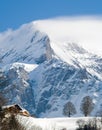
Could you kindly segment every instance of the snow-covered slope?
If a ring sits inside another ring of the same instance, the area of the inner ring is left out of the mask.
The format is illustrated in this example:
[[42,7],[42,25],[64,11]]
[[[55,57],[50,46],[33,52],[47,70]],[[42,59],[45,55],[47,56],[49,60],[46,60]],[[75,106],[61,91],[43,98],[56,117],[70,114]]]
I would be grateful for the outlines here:
[[[90,119],[90,121],[92,120],[96,120],[91,117],[85,117],[69,118],[34,118],[30,117],[18,116],[18,118],[21,124],[22,123],[26,129],[27,130],[31,130],[35,128],[38,129],[36,128],[43,130],[48,130],[46,129],[53,130],[62,130],[60,129],[64,130],[63,129],[71,130],[75,130],[80,127],[78,125],[77,122],[78,120],[79,122],[79,120],[88,122]],[[98,120],[100,119],[99,117]]]
[[[5,95],[10,103],[17,103],[28,109],[31,113],[41,117],[59,117],[63,116],[63,105],[68,101],[74,102],[77,112],[76,116],[81,115],[80,108],[80,104],[83,97],[89,95],[93,98],[93,102],[95,103],[95,108],[91,114],[94,115],[101,108],[102,104],[101,97],[102,99],[102,56],[96,53],[94,47],[92,52],[89,47],[88,50],[86,46],[85,49],[81,43],[81,42],[90,44],[94,41],[94,44],[97,39],[97,43],[102,40],[99,34],[95,39],[95,41],[93,40],[95,34],[96,34],[94,30],[92,35],[90,31],[88,32],[89,27],[91,28],[95,26],[98,34],[102,29],[100,30],[102,22],[101,21],[93,20],[92,25],[89,20],[82,20],[75,19],[71,21],[67,19],[63,22],[57,19],[58,20],[49,20],[32,22],[28,24],[23,25],[17,30],[11,30],[4,32],[0,34],[0,64],[1,68],[0,75],[0,80],[1,78],[0,85],[1,85],[0,89]],[[87,37],[87,31],[88,35]],[[94,45],[88,45],[93,46]]]
[[19,117],[19,121],[22,122],[22,123],[27,130],[31,130],[35,128],[38,128],[44,130],[48,130],[46,129],[52,130],[56,129],[57,130],[65,129],[70,130],[76,130],[74,129],[78,128],[77,123],[76,124],[77,120],[81,119],[86,120],[88,120],[88,118],[84,119],[86,118],[42,118],[38,119],[40,118],[25,117]]

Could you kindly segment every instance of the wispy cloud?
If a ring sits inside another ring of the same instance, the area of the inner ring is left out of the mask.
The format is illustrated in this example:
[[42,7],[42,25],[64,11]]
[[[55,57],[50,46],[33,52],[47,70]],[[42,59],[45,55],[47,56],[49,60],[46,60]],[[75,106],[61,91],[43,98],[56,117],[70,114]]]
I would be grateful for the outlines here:
[[38,20],[37,25],[40,29],[41,30],[45,32],[51,37],[52,41],[69,42],[74,42],[79,44],[85,48],[102,54],[102,17],[100,16],[79,16],[77,17],[61,17],[55,18],[44,20],[39,21]]

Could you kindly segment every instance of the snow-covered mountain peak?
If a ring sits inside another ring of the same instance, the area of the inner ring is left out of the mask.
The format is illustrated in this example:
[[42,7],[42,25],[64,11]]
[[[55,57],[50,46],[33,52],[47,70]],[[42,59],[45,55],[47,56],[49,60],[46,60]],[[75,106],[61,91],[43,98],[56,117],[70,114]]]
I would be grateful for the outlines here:
[[0,57],[4,64],[7,63],[5,64],[16,62],[32,63],[36,63],[38,64],[44,62],[46,60],[51,58],[52,56],[52,54],[50,44],[50,40],[48,36],[46,34],[39,31],[34,24],[30,23],[31,24],[26,24],[22,26],[17,30],[13,31],[8,31],[0,35],[0,48],[1,52],[0,53]]
[[3,61],[4,65],[6,62],[6,64],[16,62],[31,63],[38,64],[44,62],[47,58],[49,61],[52,57],[56,57],[68,63],[74,64],[70,62],[72,62],[73,56],[76,57],[75,53],[78,54],[83,54],[84,52],[85,56],[87,51],[88,51],[92,53],[100,54],[101,52],[101,47],[102,46],[98,47],[101,43],[102,39],[100,33],[102,29],[102,24],[101,20],[91,19],[81,19],[80,17],[75,19],[71,18],[56,19],[44,20],[34,21],[30,23],[22,25],[19,29],[15,30],[9,30],[6,32],[0,34],[0,49],[1,51],[0,56]]
[[[0,65],[1,67],[0,72],[0,76],[1,80],[0,85],[1,85],[0,90],[4,92],[6,97],[9,97],[9,103],[17,103],[29,110],[32,114],[36,114],[38,116],[45,116],[50,117],[59,116],[63,116],[63,107],[67,101],[71,101],[75,106],[77,111],[77,115],[81,115],[80,112],[80,105],[81,101],[85,96],[90,95],[96,105],[97,105],[92,114],[95,114],[98,109],[102,106],[102,100],[101,102],[102,94],[102,57],[94,54],[94,46],[98,51],[97,45],[99,45],[102,39],[100,33],[102,29],[101,20],[99,23],[96,19],[95,21],[75,19],[69,20],[60,20],[57,19],[53,20],[45,20],[32,22],[21,26],[18,30],[9,30],[6,32],[0,34]],[[89,51],[91,46],[93,50]],[[91,43],[95,44],[95,46],[91,44]],[[86,47],[82,46],[86,44]],[[94,95],[98,95],[97,97]]]

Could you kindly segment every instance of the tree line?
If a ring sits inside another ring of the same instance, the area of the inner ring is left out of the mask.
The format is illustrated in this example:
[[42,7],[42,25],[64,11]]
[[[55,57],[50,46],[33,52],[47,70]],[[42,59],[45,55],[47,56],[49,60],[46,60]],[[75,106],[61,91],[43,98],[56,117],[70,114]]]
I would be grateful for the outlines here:
[[[94,107],[94,104],[91,97],[89,96],[87,96],[83,98],[81,102],[80,108],[81,112],[85,115],[83,116],[89,116],[92,111]],[[76,110],[75,106],[72,102],[68,101],[64,106],[63,110],[63,114],[66,116],[70,117],[75,114],[77,113]]]

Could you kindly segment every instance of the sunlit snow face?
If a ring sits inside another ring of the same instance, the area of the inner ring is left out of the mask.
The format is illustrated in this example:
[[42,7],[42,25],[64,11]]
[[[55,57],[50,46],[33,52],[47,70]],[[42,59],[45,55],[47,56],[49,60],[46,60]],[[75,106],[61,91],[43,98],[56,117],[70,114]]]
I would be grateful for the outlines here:
[[77,43],[81,45],[81,46],[94,52],[97,52],[102,54],[102,21],[101,17],[83,17],[79,16],[81,17],[67,17],[57,18],[45,20],[38,21],[37,26],[45,32],[50,36],[52,41],[57,41],[64,42],[64,41]]

